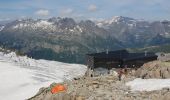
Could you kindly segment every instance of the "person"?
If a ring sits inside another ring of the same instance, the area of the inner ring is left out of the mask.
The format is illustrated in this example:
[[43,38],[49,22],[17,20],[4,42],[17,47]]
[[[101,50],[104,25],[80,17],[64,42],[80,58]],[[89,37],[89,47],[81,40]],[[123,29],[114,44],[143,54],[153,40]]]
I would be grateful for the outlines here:
[[127,75],[128,74],[127,65],[125,65],[124,70],[125,75]]
[[121,80],[121,79],[123,72],[121,68],[118,73],[118,78],[120,82]]

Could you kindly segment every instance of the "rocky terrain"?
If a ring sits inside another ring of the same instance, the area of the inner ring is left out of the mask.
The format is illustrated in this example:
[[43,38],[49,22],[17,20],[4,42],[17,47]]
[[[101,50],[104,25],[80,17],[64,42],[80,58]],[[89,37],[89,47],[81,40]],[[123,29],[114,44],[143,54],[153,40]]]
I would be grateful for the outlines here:
[[[145,68],[147,75],[143,78],[169,78],[168,75],[170,75],[170,73],[163,73],[162,72],[163,76],[160,76],[160,72],[157,77],[153,74],[151,74],[151,72],[154,73],[155,70],[163,71],[165,68],[167,72],[167,67],[164,67],[163,63],[164,64],[170,64],[166,62],[157,61],[153,61],[155,62],[150,62],[146,64],[145,64],[139,69],[136,72],[132,71],[127,75],[125,77],[122,81],[118,81],[118,78],[115,74],[111,74],[102,76],[92,77],[86,77],[86,76],[79,78],[75,78],[74,80],[70,81],[66,81],[63,83],[53,83],[50,87],[46,88],[41,88],[37,94],[33,97],[28,100],[169,100],[170,98],[170,89],[168,88],[164,88],[160,90],[146,91],[132,91],[130,87],[126,85],[126,83],[133,80],[137,77],[142,77],[143,79],[142,73],[140,73],[138,72],[142,72]],[[66,86],[67,88],[68,89],[64,92],[53,94],[50,92],[51,88],[57,84],[62,84]],[[137,73],[139,73],[139,74],[135,74]],[[159,65],[160,67],[157,66]]]
[[138,91],[136,92],[131,91],[129,87],[124,85],[126,81],[118,81],[111,76],[106,76],[104,77],[88,78],[84,78],[72,81],[73,82],[66,82],[62,84],[65,84],[68,88],[69,89],[65,92],[62,92],[58,94],[52,94],[50,91],[50,89],[54,84],[50,87],[48,88],[42,88],[37,95],[30,99],[28,100],[137,100],[149,100],[147,99],[156,100],[169,100],[170,98],[170,90],[167,88],[163,89],[159,91],[141,92]]
[[155,61],[153,62],[152,62],[145,64],[139,69],[136,71],[136,76],[142,78],[146,79],[151,78],[161,78],[165,79],[166,78],[170,78],[170,63],[168,62]]

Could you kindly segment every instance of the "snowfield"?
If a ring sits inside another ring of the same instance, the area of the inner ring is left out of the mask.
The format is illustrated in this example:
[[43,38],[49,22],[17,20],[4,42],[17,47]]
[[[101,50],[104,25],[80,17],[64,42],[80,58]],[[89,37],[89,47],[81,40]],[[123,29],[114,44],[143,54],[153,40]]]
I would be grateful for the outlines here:
[[128,86],[130,86],[132,91],[146,91],[161,90],[163,88],[170,88],[170,79],[142,79],[138,78],[134,80],[127,83],[125,84]]
[[88,68],[84,65],[74,64],[70,64],[53,61],[43,60],[36,60],[29,58],[25,56],[21,57],[17,56],[16,55],[14,52],[7,54],[0,52],[0,96],[0,100],[24,100],[29,98],[35,95],[41,87],[46,87],[50,85],[51,83],[56,82],[61,82],[66,79],[72,79],[72,78],[84,75],[87,69]]

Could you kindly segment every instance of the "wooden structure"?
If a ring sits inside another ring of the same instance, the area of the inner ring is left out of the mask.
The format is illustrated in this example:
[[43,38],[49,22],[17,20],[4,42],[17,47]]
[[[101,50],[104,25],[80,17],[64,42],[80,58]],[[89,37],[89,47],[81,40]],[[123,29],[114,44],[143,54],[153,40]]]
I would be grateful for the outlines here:
[[155,55],[155,53],[148,52],[140,53],[129,53],[128,51],[124,50],[118,50],[116,51],[111,51],[103,52],[99,53],[89,54],[86,55],[87,63],[88,68],[93,69],[98,68],[98,67],[110,69],[115,68],[123,68],[125,66],[128,68],[137,68],[141,66],[145,63],[150,61],[157,60],[157,55]]

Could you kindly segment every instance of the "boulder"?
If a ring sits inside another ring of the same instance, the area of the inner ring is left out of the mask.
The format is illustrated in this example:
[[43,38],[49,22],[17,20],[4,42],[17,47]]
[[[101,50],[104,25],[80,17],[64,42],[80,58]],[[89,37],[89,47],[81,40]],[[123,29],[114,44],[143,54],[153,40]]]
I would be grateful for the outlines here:
[[139,78],[147,79],[150,78],[170,78],[170,62],[168,63],[169,62],[156,61],[152,61],[154,62],[150,62],[145,64],[135,72],[135,76]]
[[161,77],[166,78],[170,78],[170,74],[167,70],[163,72],[163,76]]
[[154,76],[153,77],[157,78],[161,78],[161,74],[159,69],[157,69],[153,72]]

